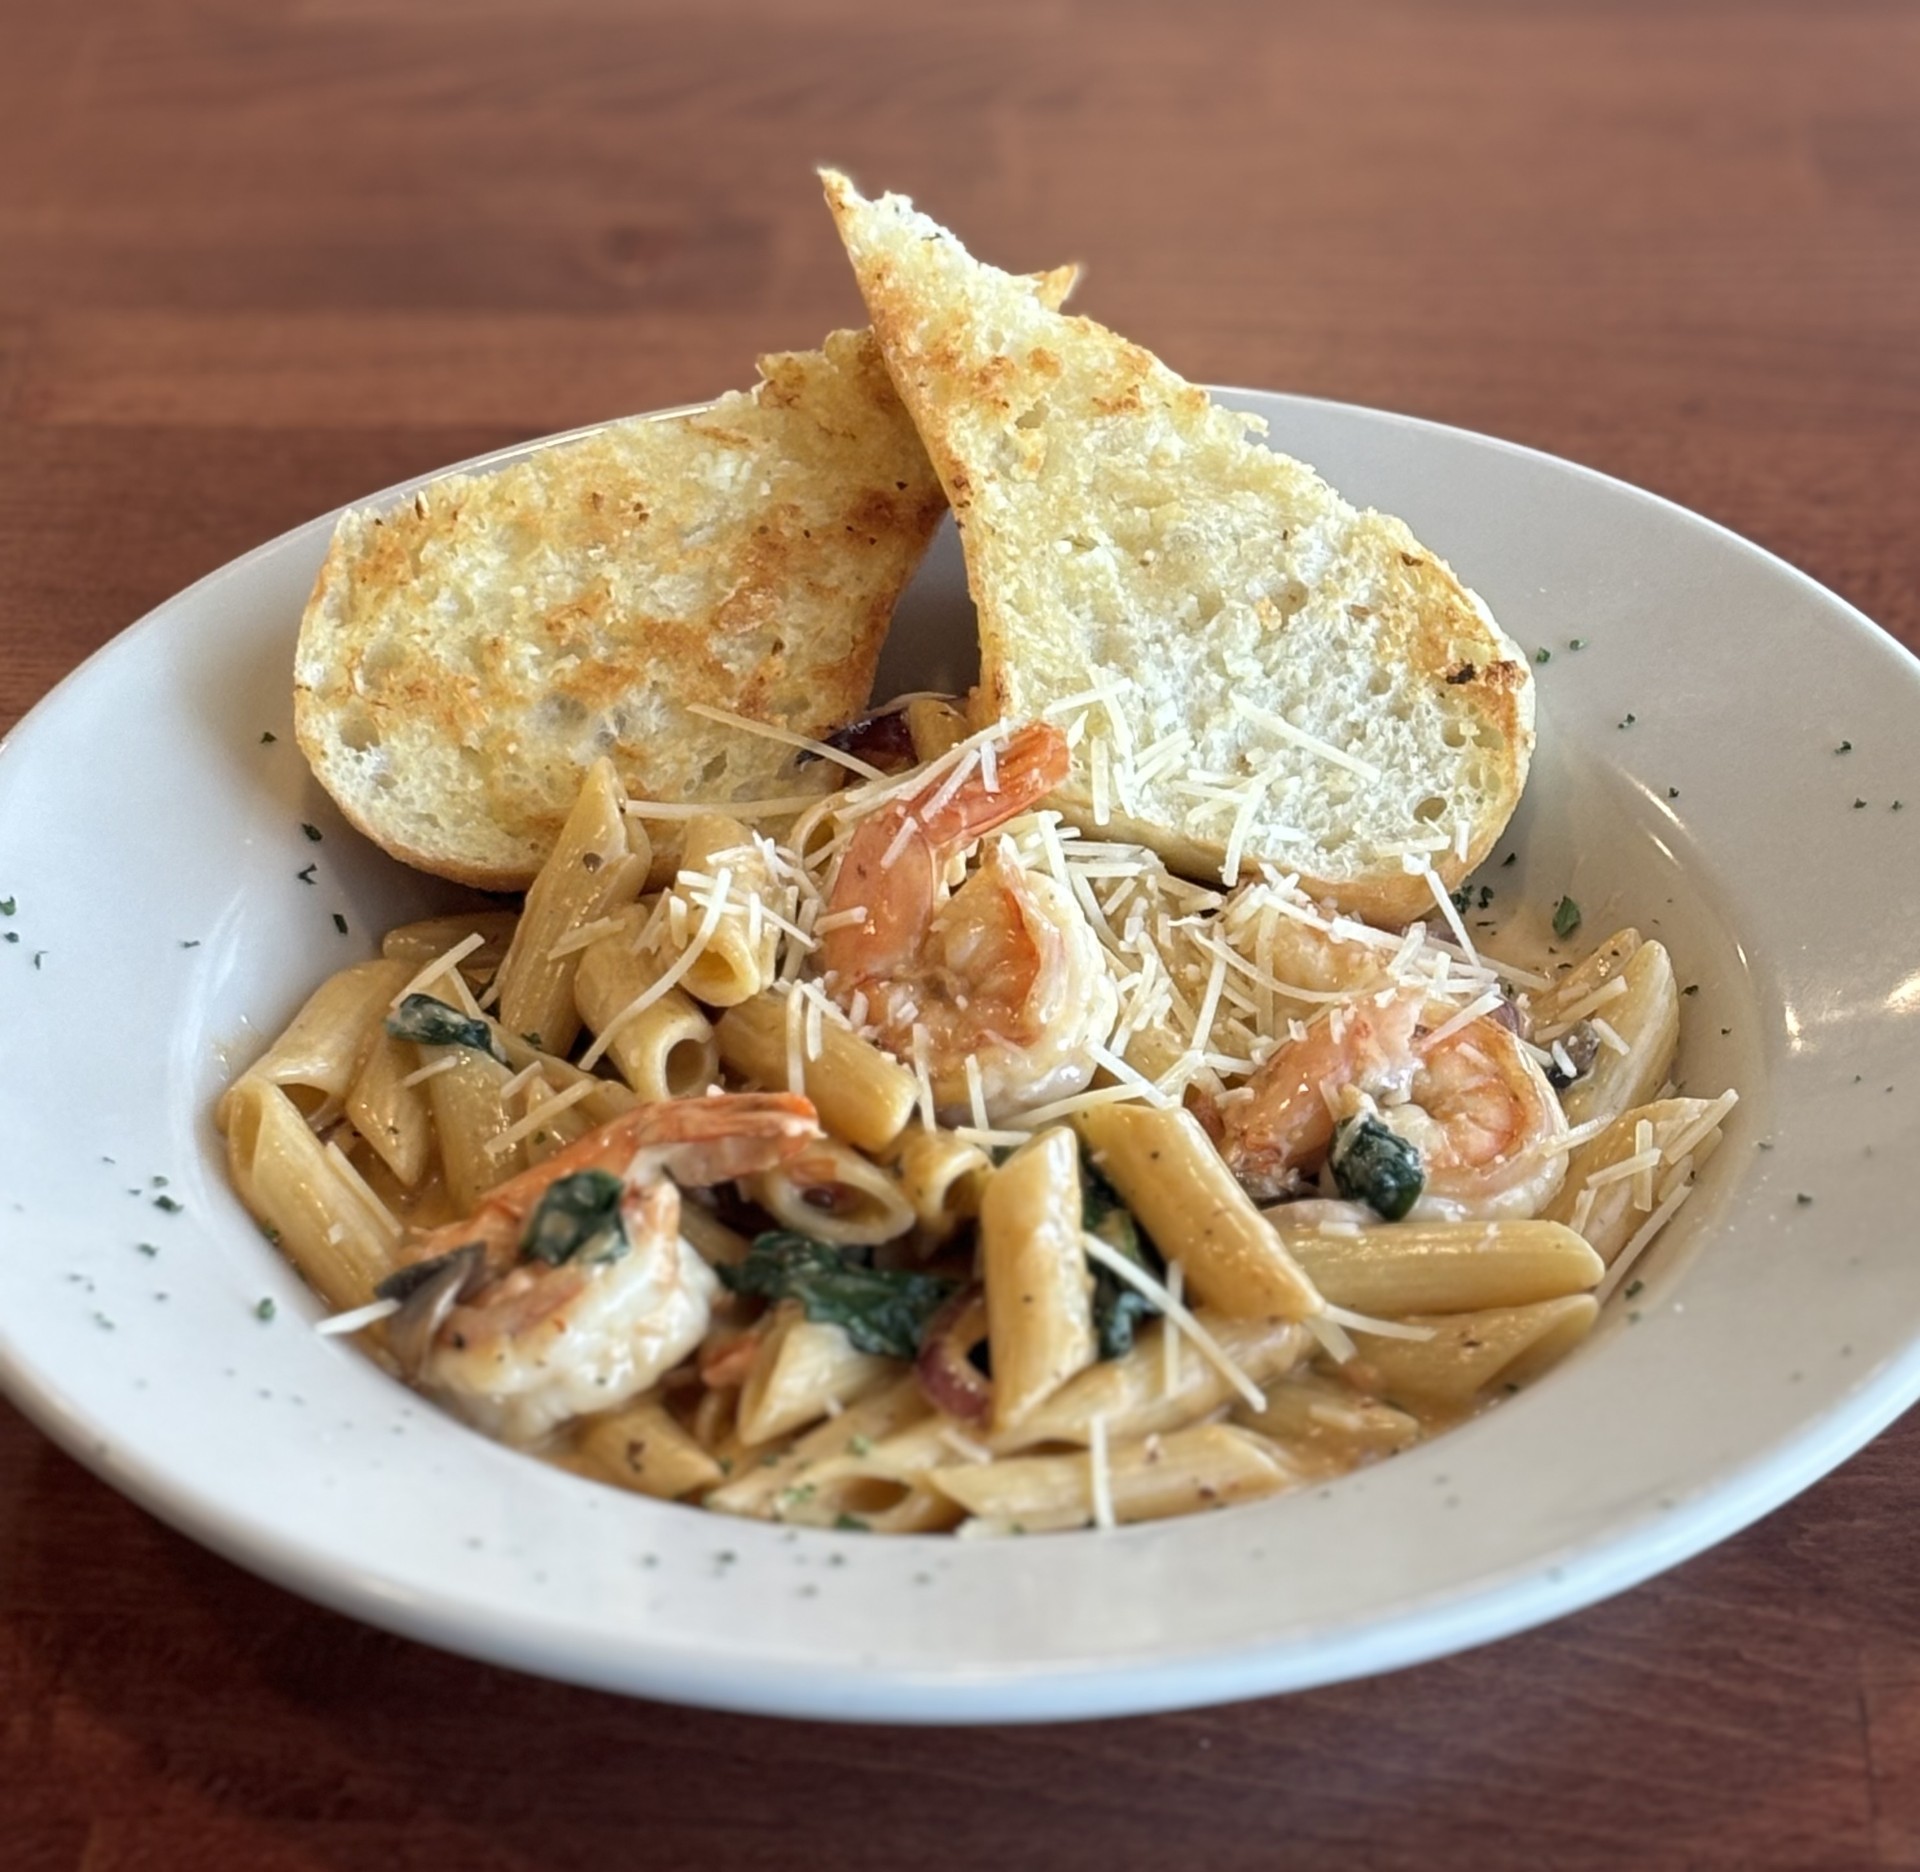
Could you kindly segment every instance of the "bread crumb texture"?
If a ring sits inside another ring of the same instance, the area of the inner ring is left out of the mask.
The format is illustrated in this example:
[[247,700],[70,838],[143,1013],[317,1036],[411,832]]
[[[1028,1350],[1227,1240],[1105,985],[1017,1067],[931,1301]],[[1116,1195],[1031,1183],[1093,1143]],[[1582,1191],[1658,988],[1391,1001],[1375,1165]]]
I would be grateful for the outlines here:
[[1110,692],[1088,715],[1071,778],[1056,801],[1083,824],[1103,802],[1112,828],[1155,847],[1176,868],[1202,876],[1267,861],[1354,913],[1397,922],[1434,908],[1422,861],[1453,885],[1487,854],[1521,795],[1533,739],[1533,690],[1526,660],[1475,595],[1396,518],[1352,507],[1309,467],[1265,445],[1260,420],[1225,410],[1141,348],[1087,318],[1059,314],[896,195],[864,200],[842,176],[827,174],[827,194],[890,369],[959,519],[983,649],[977,715],[1030,718],[1094,687]]
[[760,383],[694,415],[621,421],[580,439],[554,444],[499,472],[440,478],[389,511],[353,510],[342,517],[302,622],[294,670],[297,736],[318,777],[352,822],[396,856],[441,875],[495,890],[526,886],[551,847],[591,761],[607,754],[633,797],[720,802],[825,791],[845,777],[763,737],[688,713],[699,702],[818,737],[865,706],[889,617],[945,509],[942,492],[869,332],[837,332],[820,351],[763,357]]

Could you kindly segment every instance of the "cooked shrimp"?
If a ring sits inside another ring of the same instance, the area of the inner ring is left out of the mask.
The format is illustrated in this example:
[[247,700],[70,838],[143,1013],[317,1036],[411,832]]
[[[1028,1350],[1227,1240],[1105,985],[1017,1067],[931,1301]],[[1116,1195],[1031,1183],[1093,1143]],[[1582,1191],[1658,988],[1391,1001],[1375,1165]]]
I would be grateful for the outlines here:
[[958,786],[939,776],[913,795],[890,803],[860,823],[842,861],[828,910],[864,909],[863,920],[826,931],[819,951],[828,989],[844,1008],[864,1004],[866,1024],[884,1047],[911,1063],[917,1027],[942,1117],[963,1119],[970,1107],[966,1060],[975,1060],[990,1121],[1084,1089],[1096,1069],[1091,1050],[1110,1034],[1118,1003],[1098,940],[1073,898],[1050,877],[1026,870],[1005,843],[997,844],[957,890],[943,898],[943,881],[952,861],[985,835],[1031,807],[1067,775],[1069,759],[1064,736],[1047,724],[1015,728],[999,753],[994,790],[977,770]]
[[1565,1174],[1565,1154],[1544,1148],[1566,1132],[1566,1119],[1548,1083],[1507,1027],[1491,1017],[1479,1017],[1436,1043],[1420,1037],[1424,998],[1415,991],[1367,998],[1331,1010],[1310,1025],[1304,1038],[1278,1047],[1249,1081],[1253,1096],[1226,1107],[1221,1123],[1221,1153],[1243,1181],[1261,1197],[1286,1193],[1323,1162],[1339,1119],[1367,1110],[1419,1149],[1426,1185],[1411,1213],[1417,1219],[1468,1219],[1534,1215],[1555,1193]]
[[1280,1016],[1311,1019],[1334,997],[1356,996],[1389,986],[1395,945],[1377,940],[1377,933],[1352,923],[1327,928],[1271,907],[1273,888],[1263,882],[1242,886],[1228,900],[1216,919],[1221,936],[1233,949],[1283,985],[1304,991],[1297,997],[1278,995]]
[[[422,1284],[395,1317],[419,1381],[488,1433],[519,1444],[534,1444],[572,1416],[613,1408],[650,1386],[695,1348],[707,1330],[716,1283],[704,1260],[681,1239],[679,1183],[711,1184],[772,1167],[820,1135],[812,1106],[798,1096],[756,1094],[682,1099],[637,1107],[487,1196],[469,1221],[436,1231],[420,1245],[445,1265],[445,1273]],[[619,1173],[618,1229],[557,1264],[519,1257],[524,1225],[547,1190],[563,1176],[596,1169]]]

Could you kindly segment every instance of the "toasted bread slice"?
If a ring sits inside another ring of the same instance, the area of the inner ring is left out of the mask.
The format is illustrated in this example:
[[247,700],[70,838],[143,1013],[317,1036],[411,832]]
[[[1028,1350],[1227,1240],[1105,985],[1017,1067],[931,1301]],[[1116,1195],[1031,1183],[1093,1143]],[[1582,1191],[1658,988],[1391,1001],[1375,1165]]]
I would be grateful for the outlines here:
[[342,517],[302,622],[295,667],[296,733],[315,772],[350,820],[394,855],[431,872],[490,889],[526,886],[548,852],[593,758],[610,754],[629,792],[655,800],[728,802],[821,792],[845,777],[768,738],[688,712],[698,702],[816,737],[863,709],[892,607],[923,553],[946,503],[869,332],[837,332],[820,351],[762,358],[760,383],[693,415],[622,421],[491,474],[447,476],[390,512],[353,511]]
[[1520,798],[1533,742],[1533,693],[1526,661],[1476,597],[1395,518],[1353,508],[1308,467],[1263,445],[1258,420],[1224,410],[1145,351],[1090,320],[1054,313],[897,195],[865,201],[842,175],[826,174],[826,192],[887,361],[959,520],[982,644],[978,718],[1086,715],[1071,777],[1056,801],[1075,818],[1145,842],[1189,875],[1232,877],[1265,861],[1353,913],[1395,923],[1436,908],[1424,863],[1452,886],[1485,857]]

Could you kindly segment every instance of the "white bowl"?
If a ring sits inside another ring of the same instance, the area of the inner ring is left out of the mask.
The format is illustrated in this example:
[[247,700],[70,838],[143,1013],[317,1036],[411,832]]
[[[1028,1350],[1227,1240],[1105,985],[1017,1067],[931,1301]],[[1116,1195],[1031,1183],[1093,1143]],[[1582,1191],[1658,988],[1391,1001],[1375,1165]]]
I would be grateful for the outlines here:
[[[289,731],[290,646],[333,516],[287,533],[168,602],[68,679],[0,750],[0,924],[0,1021],[10,1069],[0,1083],[0,1380],[23,1411],[109,1482],[222,1554],[319,1601],[431,1643],[559,1678],[719,1707],[818,1716],[952,1721],[1104,1715],[1251,1696],[1403,1665],[1519,1629],[1619,1590],[1727,1535],[1819,1477],[1920,1395],[1920,1267],[1909,1176],[1920,1125],[1920,666],[1852,609],[1773,557],[1657,498],[1540,454],[1393,415],[1245,391],[1228,394],[1352,497],[1399,513],[1458,569],[1541,665],[1541,751],[1491,915],[1575,896],[1593,938],[1629,921],[1668,943],[1689,995],[1680,1076],[1694,1090],[1741,1089],[1727,1144],[1645,1272],[1645,1289],[1544,1383],[1458,1432],[1332,1486],[1217,1515],[1107,1533],[974,1543],[781,1530],[617,1494],[490,1445],[385,1378],[349,1346],[305,1330],[318,1309],[228,1192],[208,1112],[221,1085],[329,968],[370,952],[381,928],[453,897],[349,833],[310,778]],[[958,554],[945,537],[901,606],[882,690],[964,680],[973,652]]]

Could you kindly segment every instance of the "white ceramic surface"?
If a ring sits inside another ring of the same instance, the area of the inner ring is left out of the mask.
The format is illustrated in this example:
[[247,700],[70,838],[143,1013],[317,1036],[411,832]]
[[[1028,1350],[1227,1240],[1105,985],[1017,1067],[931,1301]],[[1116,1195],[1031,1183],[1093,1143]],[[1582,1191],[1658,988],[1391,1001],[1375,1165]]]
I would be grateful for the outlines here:
[[[1333,1486],[1213,1516],[1121,1531],[990,1543],[884,1539],[739,1523],[598,1488],[488,1444],[390,1382],[346,1346],[304,1330],[317,1310],[226,1190],[208,1111],[232,1061],[255,1049],[329,967],[371,952],[378,930],[456,894],[403,871],[348,832],[309,778],[289,732],[289,649],[331,516],[264,546],[169,602],[67,680],[0,751],[0,1037],[0,1382],[26,1413],[108,1481],[208,1546],[314,1599],[435,1644],[582,1683],[743,1710],[906,1720],[1033,1719],[1136,1711],[1266,1693],[1399,1666],[1522,1628],[1626,1587],[1743,1526],[1836,1464],[1920,1395],[1920,1266],[1910,1186],[1920,1120],[1920,665],[1842,602],[1772,557],[1658,499],[1546,456],[1408,419],[1292,398],[1231,393],[1352,497],[1399,512],[1478,589],[1539,666],[1543,746],[1527,801],[1488,869],[1495,920],[1573,894],[1593,937],[1626,920],[1669,942],[1689,995],[1681,1076],[1691,1090],[1743,1089],[1729,1137],[1633,1301],[1541,1386],[1454,1435]],[[944,538],[903,606],[882,686],[964,677],[973,651],[957,553]]]

